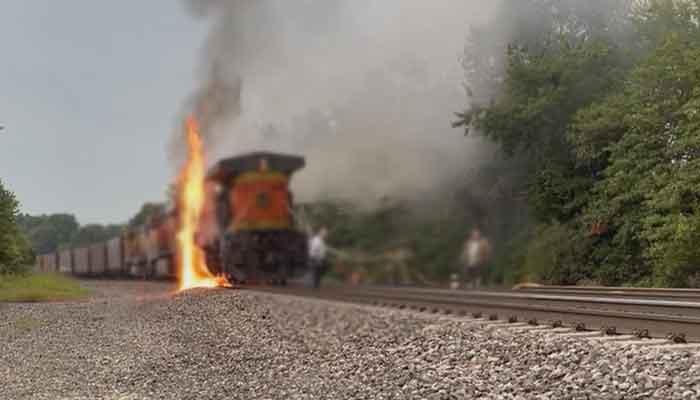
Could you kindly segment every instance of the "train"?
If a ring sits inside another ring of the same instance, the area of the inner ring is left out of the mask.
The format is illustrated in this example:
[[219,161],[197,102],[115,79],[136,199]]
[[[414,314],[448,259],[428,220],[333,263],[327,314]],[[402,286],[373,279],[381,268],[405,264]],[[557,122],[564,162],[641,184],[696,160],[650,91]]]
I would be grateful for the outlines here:
[[[300,230],[293,211],[294,202],[290,184],[292,176],[305,166],[305,159],[300,156],[268,152],[254,152],[219,160],[207,173],[204,184],[205,198],[198,230],[193,238],[196,244],[204,252],[209,271],[218,276],[224,276],[230,283],[261,283],[286,284],[288,280],[302,277],[308,269],[308,236]],[[128,277],[150,279],[176,279],[178,275],[176,257],[176,237],[178,229],[178,204],[169,210],[149,217],[145,225],[125,229],[121,235],[105,242],[83,247],[61,249],[55,252],[37,256],[36,269],[43,272],[57,272],[89,277]]]

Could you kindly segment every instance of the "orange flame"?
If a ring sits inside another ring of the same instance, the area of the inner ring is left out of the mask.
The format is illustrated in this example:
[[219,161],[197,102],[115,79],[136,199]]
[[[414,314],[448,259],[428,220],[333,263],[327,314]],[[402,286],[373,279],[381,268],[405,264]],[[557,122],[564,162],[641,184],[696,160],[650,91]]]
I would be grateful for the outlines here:
[[192,116],[186,119],[186,135],[188,147],[188,155],[186,163],[180,175],[178,192],[179,206],[179,230],[177,236],[178,268],[179,274],[179,290],[185,290],[200,287],[214,287],[229,285],[224,277],[215,277],[209,270],[207,266],[204,251],[195,244],[195,238],[205,197],[204,186],[205,172],[203,148],[197,120]]

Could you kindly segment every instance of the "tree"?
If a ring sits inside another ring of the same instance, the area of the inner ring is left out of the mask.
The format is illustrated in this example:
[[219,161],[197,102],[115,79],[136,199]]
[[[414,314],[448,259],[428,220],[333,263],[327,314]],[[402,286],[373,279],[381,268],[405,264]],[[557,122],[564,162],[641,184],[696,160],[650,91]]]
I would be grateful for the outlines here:
[[[593,181],[587,170],[576,165],[573,148],[566,135],[569,124],[578,110],[606,96],[610,87],[615,85],[630,67],[639,52],[632,44],[633,25],[628,17],[633,2],[626,0],[524,0],[510,3],[503,8],[497,24],[473,27],[468,37],[462,62],[465,72],[469,108],[458,115],[454,127],[464,127],[466,135],[482,134],[499,145],[509,164],[501,170],[501,180],[519,196],[512,196],[500,201],[496,213],[492,202],[488,202],[494,224],[492,235],[496,241],[498,256],[491,268],[492,279],[498,281],[513,280],[525,274],[523,267],[527,244],[531,236],[552,232],[553,230],[531,228],[529,214],[518,211],[526,204],[536,223],[548,224],[555,220],[564,223],[556,231],[565,230],[573,242],[580,242],[581,234],[571,222],[588,201],[587,192]],[[519,195],[527,192],[526,200]]]
[[599,40],[572,42],[565,38],[547,47],[544,52],[533,54],[526,50],[513,47],[509,49],[507,72],[502,95],[488,107],[476,107],[460,115],[461,119],[457,124],[480,130],[488,137],[499,143],[507,157],[523,156],[529,164],[528,188],[530,203],[537,218],[543,221],[554,220],[566,222],[581,208],[583,199],[591,184],[589,172],[579,168],[574,164],[573,148],[567,139],[566,132],[576,112],[604,96],[620,79],[624,71],[623,53],[614,48],[612,44]]
[[137,214],[129,220],[128,225],[130,227],[134,227],[142,225],[146,223],[149,217],[158,215],[164,213],[166,208],[165,204],[161,203],[145,202],[141,207]]
[[97,243],[104,242],[120,235],[124,227],[120,225],[111,225],[89,224],[80,227],[71,240],[70,246],[77,247],[86,246]]
[[[653,269],[657,276],[671,276],[668,271],[693,271],[700,262],[692,261],[695,253],[678,247],[680,243],[689,243],[695,235],[693,204],[696,194],[678,188],[695,185],[695,139],[689,126],[682,129],[698,107],[691,100],[697,71],[691,66],[698,61],[690,49],[699,40],[700,2],[667,0],[582,2],[574,1],[525,0],[521,5],[534,7],[532,13],[522,9],[524,25],[515,24],[516,38],[508,43],[504,73],[489,81],[496,90],[490,101],[473,101],[469,110],[459,114],[455,126],[464,127],[467,134],[479,132],[497,142],[506,156],[525,161],[527,165],[527,200],[539,227],[530,231],[530,239],[521,241],[528,251],[516,251],[528,270],[539,266],[540,271],[526,271],[537,279],[563,283],[592,278],[607,284],[649,281]],[[467,77],[478,75],[484,63],[465,63]],[[668,283],[676,279],[665,278],[657,281]],[[528,24],[532,19],[541,21],[533,25]]]
[[[466,87],[470,102],[470,107],[482,108],[487,106],[503,89],[506,73],[503,67],[508,64],[508,49],[518,49],[534,55],[546,52],[555,44],[565,40],[572,44],[583,41],[598,40],[613,43],[618,47],[631,49],[639,43],[632,37],[634,32],[633,20],[628,17],[634,10],[635,0],[521,0],[508,3],[508,7],[503,7],[497,18],[498,23],[470,26],[462,62],[465,71]],[[647,9],[639,7],[638,13],[644,13]]]
[[18,228],[16,221],[19,205],[13,193],[6,189],[0,180],[0,274],[21,272],[30,261],[31,252],[26,240]]
[[34,216],[25,214],[18,217],[19,226],[26,236],[35,254],[45,254],[54,252],[67,247],[84,246],[105,241],[118,236],[123,231],[123,226],[116,224],[107,225],[91,224],[80,226],[75,217],[69,214],[58,214]]
[[[700,159],[700,116],[697,112],[700,108],[700,32],[696,20],[686,19],[688,26],[670,33],[648,60],[635,69],[621,94],[615,94],[599,106],[583,112],[572,133],[572,139],[586,150],[578,153],[581,162],[596,164],[603,168],[600,179],[594,187],[595,198],[581,218],[588,221],[605,221],[610,230],[599,239],[594,256],[599,267],[598,275],[607,282],[651,280],[652,272],[658,285],[685,286],[689,284],[688,277],[700,273],[700,257],[694,241],[700,233]],[[680,18],[685,19],[685,14],[679,13]]]
[[29,240],[34,250],[37,254],[44,254],[56,251],[62,245],[68,245],[72,240],[79,228],[79,224],[75,216],[70,214],[57,214],[33,216],[26,214],[18,216],[18,224]]

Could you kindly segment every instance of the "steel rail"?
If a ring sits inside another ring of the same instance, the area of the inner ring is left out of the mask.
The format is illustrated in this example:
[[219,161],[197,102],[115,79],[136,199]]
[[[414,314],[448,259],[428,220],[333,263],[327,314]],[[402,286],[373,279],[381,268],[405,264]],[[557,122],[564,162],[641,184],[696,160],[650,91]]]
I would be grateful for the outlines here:
[[696,289],[645,288],[607,287],[588,287],[566,286],[527,286],[514,289],[515,291],[525,293],[555,294],[572,295],[592,295],[597,296],[604,295],[608,297],[617,297],[621,298],[633,296],[638,298],[651,299],[662,299],[682,301],[700,302],[700,290]]
[[685,338],[690,341],[700,341],[700,302],[646,299],[628,295],[624,298],[615,297],[582,295],[576,292],[566,295],[555,294],[525,293],[514,291],[476,291],[383,287],[344,287],[340,286],[315,290],[297,287],[279,288],[251,288],[260,291],[357,303],[415,309],[425,311],[466,315],[485,315],[513,321],[569,326],[579,329],[598,330],[620,334],[639,334],[643,336]]

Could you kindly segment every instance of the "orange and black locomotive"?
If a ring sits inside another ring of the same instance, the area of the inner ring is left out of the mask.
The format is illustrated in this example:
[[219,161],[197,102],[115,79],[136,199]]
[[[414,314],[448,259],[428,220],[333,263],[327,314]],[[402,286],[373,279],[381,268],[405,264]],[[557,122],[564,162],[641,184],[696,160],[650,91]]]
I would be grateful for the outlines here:
[[284,284],[287,280],[302,275],[307,267],[307,237],[297,229],[293,212],[293,197],[289,187],[291,176],[305,165],[304,157],[262,152],[257,152],[221,160],[208,172],[206,186],[207,200],[203,210],[197,242],[206,251],[208,268],[215,274],[222,274],[232,282],[271,282]]

